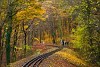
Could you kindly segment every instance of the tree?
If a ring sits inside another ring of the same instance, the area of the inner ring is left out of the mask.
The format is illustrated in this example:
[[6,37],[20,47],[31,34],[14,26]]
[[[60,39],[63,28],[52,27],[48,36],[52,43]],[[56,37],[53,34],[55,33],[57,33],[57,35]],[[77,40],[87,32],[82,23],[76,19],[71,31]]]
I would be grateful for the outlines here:
[[[98,63],[100,60],[98,60],[99,56],[100,56],[99,52],[100,48],[99,44],[100,40],[98,37],[99,35],[99,31],[98,33],[97,29],[99,26],[98,18],[95,16],[98,16],[98,14],[95,15],[94,12],[95,14],[95,9],[98,10],[97,6],[98,8],[98,1],[90,0],[82,0],[81,4],[79,5],[81,6],[77,6],[74,12],[77,10],[79,10],[79,11],[78,15],[76,12],[76,16],[77,16],[75,21],[76,23],[78,22],[77,28],[75,30],[74,28],[75,35],[74,33],[75,39],[74,41],[73,41],[75,45],[74,46],[80,49],[81,52],[83,52],[83,56],[86,57],[84,58],[93,63],[95,62],[96,64],[100,64]],[[96,11],[97,13],[99,12],[97,11]],[[94,5],[95,2],[95,7]]]
[[[22,21],[24,20],[24,22],[27,22],[29,20],[33,20],[35,16],[36,17],[38,18],[41,14],[42,14],[45,12],[41,10],[41,5],[36,1],[25,1],[17,0],[19,1],[15,0],[11,1],[12,0],[7,0],[7,14],[6,18],[7,16],[6,20],[7,24],[6,25],[6,50],[7,64],[11,63],[10,62],[10,57],[11,45],[10,44],[11,40],[10,42],[12,30],[13,25],[12,27],[12,25],[14,22],[14,18],[15,16],[20,17],[16,20]],[[26,44],[26,33],[24,30],[25,34],[24,32],[25,36],[25,46]],[[26,50],[26,45],[25,47],[25,52]],[[20,15],[22,14],[25,16]]]

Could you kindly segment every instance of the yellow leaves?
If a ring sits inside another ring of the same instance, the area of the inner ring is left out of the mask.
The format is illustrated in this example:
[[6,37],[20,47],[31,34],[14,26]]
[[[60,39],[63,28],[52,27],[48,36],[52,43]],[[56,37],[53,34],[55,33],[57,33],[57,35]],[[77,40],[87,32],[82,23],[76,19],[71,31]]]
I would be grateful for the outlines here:
[[24,4],[26,6],[33,5],[37,2],[34,0],[27,0],[29,1],[26,0]]
[[36,2],[35,5],[40,5],[40,3],[38,2]]
[[45,21],[45,18],[39,18],[43,21]]
[[20,20],[21,20],[25,18],[26,11],[23,10],[23,11],[18,12],[16,15],[19,21]]
[[53,6],[51,6],[52,9],[57,9]]
[[35,25],[39,25],[39,22],[35,22]]
[[48,18],[48,15],[46,15],[45,18]]
[[45,13],[45,10],[40,10],[37,12],[41,14],[41,15]]
[[[18,20],[31,20],[37,16],[37,18],[41,16],[42,17],[42,16],[45,12],[45,10],[43,8],[42,10],[39,2],[31,1],[33,2],[30,1],[26,3],[25,4],[26,8],[22,10],[16,14]],[[44,18],[40,18],[42,19],[40,20],[44,20]]]
[[28,6],[28,9],[26,10],[30,10],[35,9],[31,6]]
[[[45,18],[40,15],[38,16],[33,17],[36,18],[37,18],[41,21],[45,21],[47,19]],[[37,22],[38,22],[38,21],[37,20]]]
[[35,38],[33,39],[39,41],[39,39],[37,38]]
[[25,24],[24,29],[27,29],[28,27],[28,25],[26,25]]
[[52,3],[52,1],[45,1],[48,3]]
[[[35,10],[33,7],[29,6],[29,8],[23,11],[18,12],[17,15],[16,15],[19,20],[26,19],[33,19],[35,17],[40,18],[43,13],[44,15],[45,11],[43,10]],[[44,18],[41,18],[41,20],[44,20]]]
[[[60,51],[55,54],[57,54],[64,58],[68,61],[79,66],[86,66],[86,62],[80,59],[72,53],[69,53],[65,51]],[[66,50],[70,51],[67,49],[66,49]]]
[[44,32],[44,41],[47,43],[52,42],[52,38],[50,36],[47,32]]
[[14,48],[17,50],[22,50],[22,48],[15,46]]

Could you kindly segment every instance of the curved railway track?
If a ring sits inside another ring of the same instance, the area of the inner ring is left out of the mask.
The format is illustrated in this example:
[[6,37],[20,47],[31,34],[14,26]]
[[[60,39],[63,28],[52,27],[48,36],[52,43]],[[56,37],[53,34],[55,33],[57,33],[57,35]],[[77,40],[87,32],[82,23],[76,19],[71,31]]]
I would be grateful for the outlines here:
[[22,67],[39,67],[40,63],[46,58],[56,52],[60,51],[62,48],[59,48],[55,50],[48,53],[43,54],[39,56],[37,56],[37,57],[32,59],[23,65]]

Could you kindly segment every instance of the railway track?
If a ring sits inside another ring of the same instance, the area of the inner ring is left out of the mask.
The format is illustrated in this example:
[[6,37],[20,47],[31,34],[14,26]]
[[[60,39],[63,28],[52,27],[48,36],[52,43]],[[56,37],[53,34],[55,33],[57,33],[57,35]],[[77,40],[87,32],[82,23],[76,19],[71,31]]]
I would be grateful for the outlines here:
[[55,50],[48,53],[43,54],[39,56],[37,56],[37,57],[32,59],[23,65],[22,67],[39,67],[40,63],[46,58],[56,52],[60,51],[62,48],[59,48]]

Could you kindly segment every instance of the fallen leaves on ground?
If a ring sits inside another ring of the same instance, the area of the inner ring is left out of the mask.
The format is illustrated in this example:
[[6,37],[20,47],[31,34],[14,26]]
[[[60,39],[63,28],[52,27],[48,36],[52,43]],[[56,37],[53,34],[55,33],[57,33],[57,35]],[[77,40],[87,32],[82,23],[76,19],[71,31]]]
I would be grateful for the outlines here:
[[90,67],[92,66],[88,66],[88,63],[78,57],[79,55],[77,53],[70,49],[66,48],[62,49],[61,51],[59,51],[45,59],[40,65],[39,67]]
[[65,61],[67,60],[65,60],[61,57],[58,55],[54,54],[50,56],[41,63],[39,67],[76,67],[76,66],[68,62]]
[[58,48],[47,47],[47,49],[46,50],[41,52],[41,49],[37,49],[35,53],[32,55],[28,57],[22,59],[18,61],[12,63],[11,62],[9,66],[12,67],[22,67],[25,63],[34,58],[45,53],[51,52],[52,51]]
[[70,49],[64,48],[64,49],[56,53],[58,55],[63,58],[67,61],[73,64],[78,66],[87,67],[88,64],[83,60],[81,60],[81,59],[77,57],[77,53],[76,53]]

